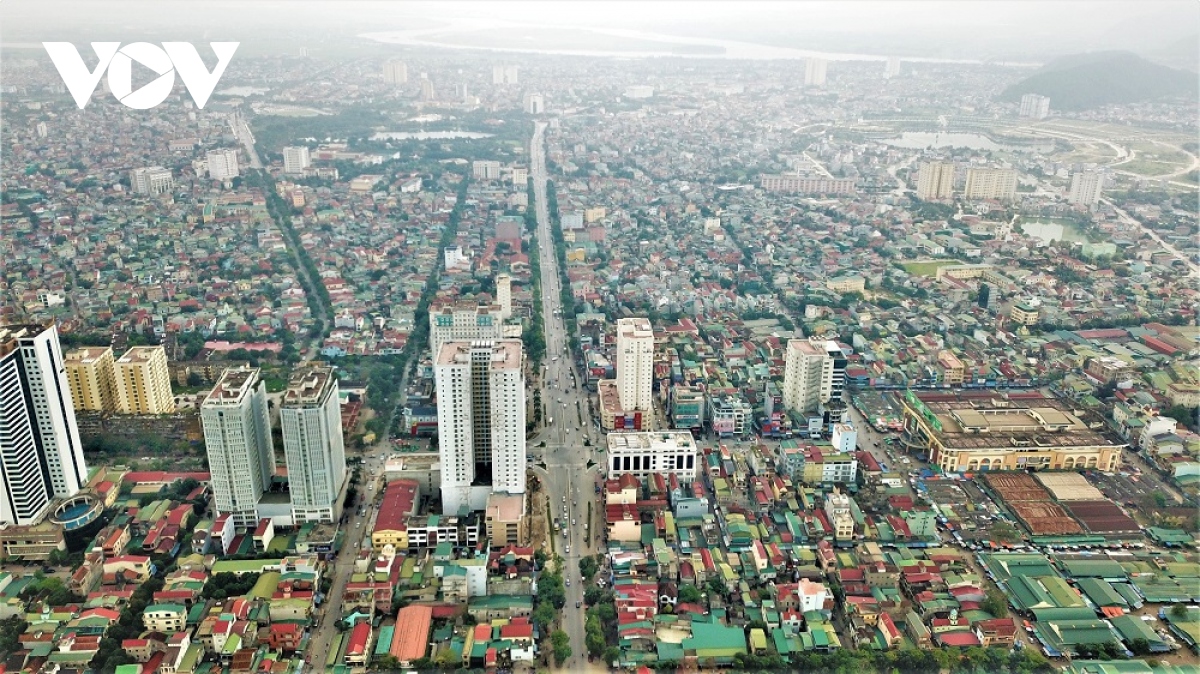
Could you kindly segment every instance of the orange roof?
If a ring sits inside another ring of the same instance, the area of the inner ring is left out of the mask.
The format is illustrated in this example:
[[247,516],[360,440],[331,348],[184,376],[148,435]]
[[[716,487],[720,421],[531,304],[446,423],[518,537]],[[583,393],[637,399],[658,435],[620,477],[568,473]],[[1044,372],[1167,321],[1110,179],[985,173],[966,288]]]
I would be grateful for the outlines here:
[[390,654],[402,663],[409,662],[425,657],[427,649],[432,622],[433,610],[431,606],[414,604],[401,608],[398,612],[390,650]]

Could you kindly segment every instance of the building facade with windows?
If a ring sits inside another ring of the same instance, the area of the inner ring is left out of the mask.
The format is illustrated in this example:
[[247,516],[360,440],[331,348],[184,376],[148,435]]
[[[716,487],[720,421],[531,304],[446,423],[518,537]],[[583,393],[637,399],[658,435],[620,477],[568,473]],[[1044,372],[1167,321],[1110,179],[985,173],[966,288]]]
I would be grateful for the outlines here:
[[337,381],[330,366],[313,366],[299,369],[292,374],[280,407],[280,421],[288,473],[289,490],[294,523],[317,522],[334,523],[340,518],[341,492],[346,476],[346,468],[343,433]]
[[201,405],[201,418],[207,455],[209,460],[212,486],[218,514],[231,514],[238,528],[253,527],[258,522],[257,508],[263,493],[267,491],[275,471],[275,464],[265,383],[258,368],[227,369]]
[[524,494],[526,485],[526,411],[522,343],[516,339],[450,341],[443,343],[437,352],[434,364],[434,375],[437,394],[442,508],[444,514],[451,515],[484,509],[491,493]]
[[87,471],[75,415],[75,408],[56,325],[0,325],[0,524],[24,526],[37,523],[45,516],[52,500],[71,497],[87,483]]

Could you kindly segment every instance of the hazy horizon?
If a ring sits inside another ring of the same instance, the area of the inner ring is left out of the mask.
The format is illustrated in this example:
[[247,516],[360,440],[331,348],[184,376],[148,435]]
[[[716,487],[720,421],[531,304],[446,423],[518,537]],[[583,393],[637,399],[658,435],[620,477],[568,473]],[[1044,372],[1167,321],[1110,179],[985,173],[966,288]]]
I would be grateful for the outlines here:
[[442,20],[466,18],[546,26],[638,30],[682,37],[727,39],[781,47],[920,57],[1044,61],[1061,54],[1123,48],[1196,70],[1195,48],[1188,59],[1188,46],[1200,44],[1200,3],[1185,1],[1126,2],[1024,2],[983,0],[964,2],[824,2],[622,2],[637,11],[613,11],[613,2],[558,3],[521,0],[506,2],[307,2],[299,13],[296,5],[270,0],[259,2],[143,2],[131,0],[110,3],[9,1],[1,4],[0,44],[55,39],[113,39],[109,33],[128,32],[131,40],[141,31],[200,32],[212,39],[222,34],[241,39],[271,27],[288,34],[320,29],[322,35],[346,38],[370,31],[436,28]]

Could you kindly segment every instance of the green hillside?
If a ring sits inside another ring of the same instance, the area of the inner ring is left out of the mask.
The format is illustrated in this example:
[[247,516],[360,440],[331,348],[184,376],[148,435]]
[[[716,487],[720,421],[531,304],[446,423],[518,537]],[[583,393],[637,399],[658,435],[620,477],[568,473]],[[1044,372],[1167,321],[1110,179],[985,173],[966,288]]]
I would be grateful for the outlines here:
[[1109,104],[1133,103],[1168,97],[1188,97],[1195,99],[1199,91],[1196,74],[1170,68],[1153,63],[1129,52],[1100,52],[1065,56],[1051,62],[1027,78],[1007,88],[1000,96],[1000,100],[1015,101],[1028,92],[1050,97],[1052,109],[1067,110],[1082,110]]

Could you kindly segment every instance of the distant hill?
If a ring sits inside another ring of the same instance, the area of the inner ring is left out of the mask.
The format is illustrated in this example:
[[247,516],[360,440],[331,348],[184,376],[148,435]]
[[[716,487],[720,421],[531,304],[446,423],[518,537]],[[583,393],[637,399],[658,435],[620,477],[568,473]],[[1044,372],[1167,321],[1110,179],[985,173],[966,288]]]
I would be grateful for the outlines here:
[[1097,52],[1065,56],[1054,60],[1027,78],[1007,88],[1000,96],[1000,100],[1015,101],[1028,92],[1050,97],[1052,109],[1069,110],[1082,110],[1108,104],[1133,103],[1171,96],[1187,96],[1194,99],[1200,91],[1196,74],[1156,64],[1129,52]]

